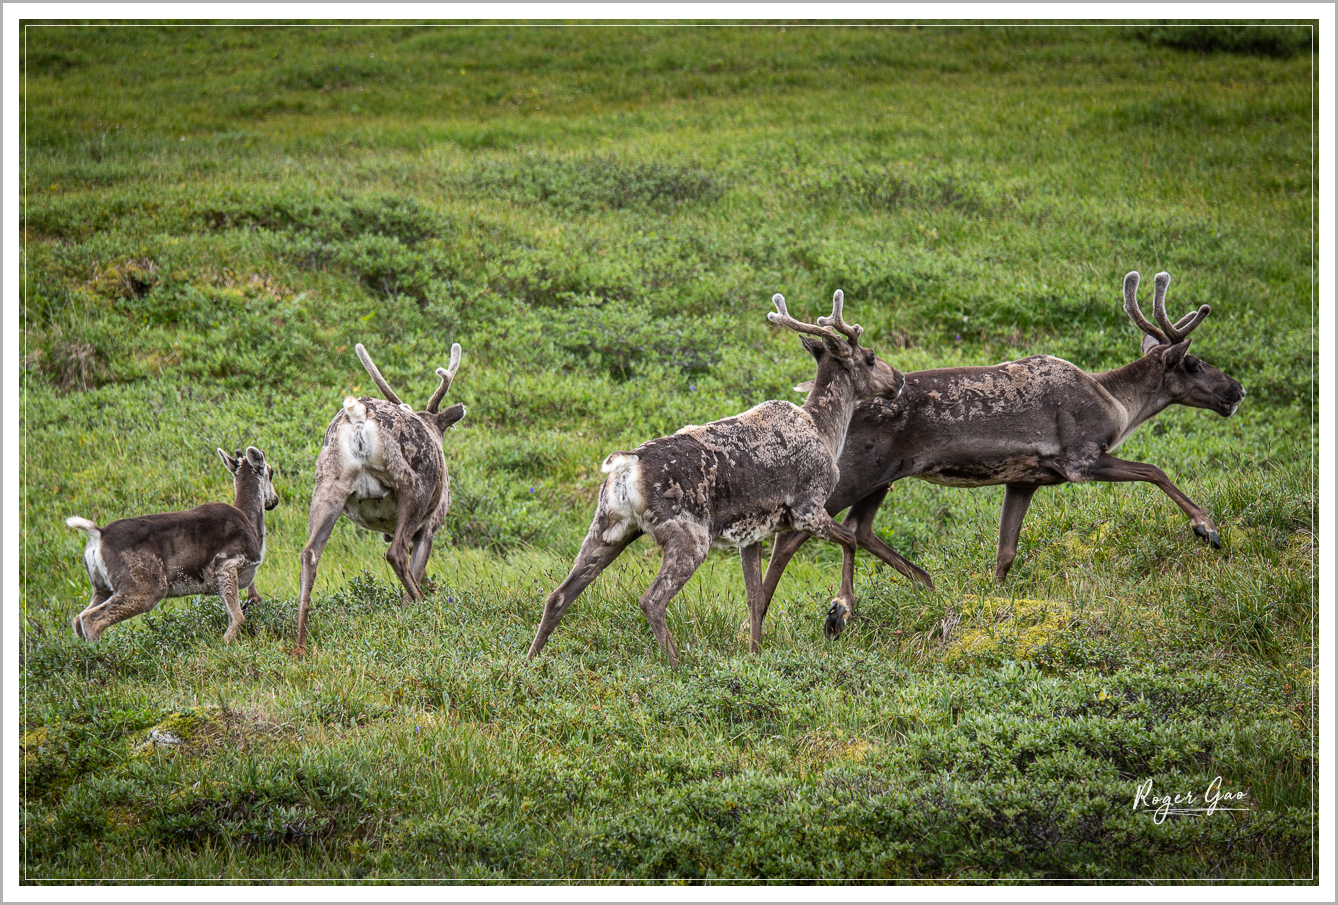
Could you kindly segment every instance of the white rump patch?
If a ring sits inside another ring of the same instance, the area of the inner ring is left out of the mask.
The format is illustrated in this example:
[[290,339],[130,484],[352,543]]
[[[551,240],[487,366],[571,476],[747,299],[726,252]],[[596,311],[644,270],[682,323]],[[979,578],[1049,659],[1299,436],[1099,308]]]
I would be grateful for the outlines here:
[[361,468],[366,464],[378,469],[382,467],[380,444],[380,426],[375,418],[368,419],[365,405],[349,397],[345,402],[345,411],[349,417],[348,423],[343,426],[339,433],[339,443],[345,467],[353,466]]
[[645,505],[640,488],[639,456],[620,453],[613,453],[602,464],[602,470],[610,475],[605,482],[606,529],[601,537],[605,543],[615,543],[622,540],[633,530],[639,528]]
[[621,463],[626,462],[629,466],[639,461],[639,457],[620,452],[616,452],[609,455],[604,461],[601,466],[602,473],[610,473]]
[[114,592],[115,589],[110,581],[101,551],[101,544],[100,535],[90,534],[84,552],[84,559],[85,565],[94,584],[99,584],[103,587]]

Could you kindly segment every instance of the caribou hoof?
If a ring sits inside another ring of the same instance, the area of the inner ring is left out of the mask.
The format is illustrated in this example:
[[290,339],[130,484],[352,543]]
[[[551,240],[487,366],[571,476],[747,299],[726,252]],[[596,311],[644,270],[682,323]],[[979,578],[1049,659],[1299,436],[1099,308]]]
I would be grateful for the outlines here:
[[826,619],[824,627],[824,633],[829,640],[834,640],[839,637],[846,625],[847,619],[846,613],[839,600],[833,602]]
[[1213,528],[1202,525],[1194,525],[1193,530],[1198,536],[1208,541],[1212,548],[1217,549],[1221,548],[1218,532]]

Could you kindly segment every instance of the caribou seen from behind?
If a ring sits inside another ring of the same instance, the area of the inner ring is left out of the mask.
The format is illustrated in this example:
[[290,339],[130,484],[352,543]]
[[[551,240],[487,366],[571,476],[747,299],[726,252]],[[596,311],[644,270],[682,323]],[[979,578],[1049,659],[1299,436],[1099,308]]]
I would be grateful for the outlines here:
[[[843,524],[854,531],[858,544],[915,581],[933,587],[928,574],[896,553],[873,533],[873,520],[892,482],[911,476],[955,488],[1005,484],[995,574],[1002,583],[1014,561],[1022,523],[1034,493],[1041,486],[1088,481],[1153,483],[1168,495],[1189,517],[1192,530],[1215,548],[1221,546],[1214,521],[1155,465],[1119,459],[1110,454],[1142,424],[1172,404],[1209,409],[1225,417],[1233,415],[1246,393],[1240,383],[1189,354],[1190,334],[1212,311],[1206,304],[1172,324],[1164,309],[1170,275],[1162,271],[1155,278],[1153,325],[1141,312],[1136,296],[1140,275],[1131,271],[1124,280],[1124,310],[1142,332],[1141,357],[1127,366],[1093,375],[1060,358],[1039,355],[994,366],[938,369],[907,373],[905,391],[897,400],[873,399],[856,406],[840,461],[840,480],[824,506],[829,514],[850,508]],[[764,580],[764,596],[769,601],[786,566],[808,536],[800,530],[779,534]]]
[[394,393],[359,342],[354,350],[385,399],[345,397],[343,408],[329,424],[317,462],[309,519],[309,539],[302,553],[296,655],[304,655],[309,606],[321,555],[338,518],[343,515],[359,526],[382,534],[389,545],[385,556],[405,590],[404,600],[422,598],[421,587],[436,531],[442,526],[450,504],[449,482],[443,449],[443,433],[466,415],[465,406],[458,403],[438,412],[459,366],[462,348],[453,343],[449,367],[435,369],[440,382],[423,412],[415,412]]
[[780,293],[772,298],[777,310],[767,318],[802,334],[803,347],[817,360],[817,377],[802,407],[786,401],[766,401],[741,414],[704,425],[689,425],[671,436],[654,439],[629,452],[613,452],[601,466],[606,474],[592,523],[569,575],[546,599],[542,618],[528,655],[535,658],[577,596],[637,538],[648,533],[663,550],[662,566],[639,605],[672,666],[678,663],[678,653],[665,621],[667,605],[703,562],[710,548],[739,550],[749,608],[750,650],[760,652],[761,627],[768,604],[762,593],[761,541],[785,527],[841,544],[847,550],[841,588],[831,610],[842,622],[853,609],[854,533],[833,521],[823,505],[838,481],[837,467],[851,414],[859,400],[878,396],[895,397],[904,386],[904,376],[858,344],[862,328],[842,321],[843,293],[834,293],[832,314],[808,325],[791,317]]

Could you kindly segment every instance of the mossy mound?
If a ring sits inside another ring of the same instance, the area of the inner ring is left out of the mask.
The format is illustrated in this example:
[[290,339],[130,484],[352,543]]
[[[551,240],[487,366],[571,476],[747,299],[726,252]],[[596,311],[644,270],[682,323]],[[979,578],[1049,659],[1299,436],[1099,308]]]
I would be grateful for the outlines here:
[[216,706],[207,706],[181,709],[170,713],[151,728],[146,735],[132,750],[132,757],[145,757],[161,750],[201,753],[215,747],[229,732],[230,728],[237,720],[236,714]]
[[948,660],[1005,660],[1026,661],[1047,658],[1068,643],[1071,630],[1080,624],[1067,602],[1030,598],[977,597],[971,594],[962,601],[955,628],[947,638],[946,655]]

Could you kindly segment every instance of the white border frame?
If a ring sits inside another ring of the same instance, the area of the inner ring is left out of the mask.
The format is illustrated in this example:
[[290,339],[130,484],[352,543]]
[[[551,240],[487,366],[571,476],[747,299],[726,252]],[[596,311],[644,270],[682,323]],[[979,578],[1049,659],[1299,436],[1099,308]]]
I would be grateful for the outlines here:
[[[237,886],[158,885],[100,886],[19,886],[18,806],[19,712],[17,649],[20,590],[19,484],[22,474],[19,348],[21,149],[19,145],[21,18],[301,20],[512,19],[613,21],[670,20],[881,19],[980,20],[1039,19],[1049,21],[1180,19],[1204,21],[1222,18],[1319,20],[1318,147],[1314,156],[1319,212],[1314,259],[1317,270],[1314,306],[1319,355],[1318,559],[1325,566],[1335,562],[1331,525],[1334,499],[1334,374],[1326,365],[1334,349],[1334,71],[1335,7],[1327,3],[1018,4],[848,3],[826,4],[586,3],[410,4],[308,4],[5,3],[2,10],[3,112],[3,324],[0,357],[6,376],[3,385],[3,544],[0,574],[4,616],[0,665],[3,669],[3,837],[3,901],[233,901],[258,898],[255,889]],[[284,901],[566,901],[585,900],[797,902],[820,900],[863,902],[902,898],[925,901],[1064,901],[1074,898],[1106,902],[1148,898],[1130,886],[1026,884],[1009,888],[977,883],[900,890],[906,883],[858,887],[766,887],[725,883],[710,887],[633,887],[583,883],[571,886],[402,885],[306,886],[292,880],[274,888]],[[1272,885],[1159,885],[1156,899],[1195,902],[1286,901],[1335,901],[1334,849],[1334,613],[1334,575],[1323,567],[1319,574],[1318,623],[1321,728],[1318,734],[1318,886]]]

